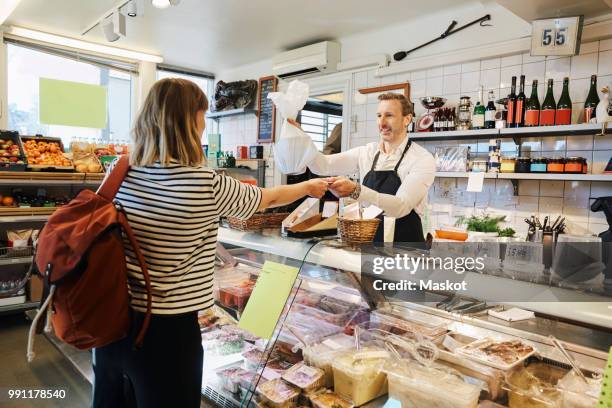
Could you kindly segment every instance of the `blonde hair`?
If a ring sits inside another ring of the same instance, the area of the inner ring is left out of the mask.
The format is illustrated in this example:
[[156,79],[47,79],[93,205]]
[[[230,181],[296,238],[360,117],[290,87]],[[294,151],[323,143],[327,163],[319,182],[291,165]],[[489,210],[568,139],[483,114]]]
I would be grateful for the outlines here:
[[403,116],[414,115],[413,104],[405,95],[389,92],[378,95],[378,101],[389,100],[396,100],[401,103],[402,113]]
[[139,113],[132,131],[132,137],[134,145],[130,158],[130,163],[135,166],[148,166],[158,161],[163,165],[167,165],[174,160],[185,166],[200,166],[205,160],[197,127],[197,112],[208,110],[208,100],[205,94],[195,83],[188,80],[177,78],[166,78],[156,82],[151,89]]

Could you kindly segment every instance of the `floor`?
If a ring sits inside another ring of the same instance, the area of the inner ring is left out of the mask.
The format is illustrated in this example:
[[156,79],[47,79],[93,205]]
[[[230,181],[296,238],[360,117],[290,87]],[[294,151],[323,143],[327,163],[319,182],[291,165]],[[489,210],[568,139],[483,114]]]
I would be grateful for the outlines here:
[[[0,316],[0,408],[81,408],[90,406],[91,386],[85,379],[45,337],[37,336],[35,343],[36,357],[32,363],[28,363],[26,359],[26,351],[29,322],[23,313]],[[8,399],[8,393],[10,389],[32,390],[33,389],[65,389],[66,399],[35,399],[15,401]],[[201,408],[208,408],[213,406],[202,401]]]

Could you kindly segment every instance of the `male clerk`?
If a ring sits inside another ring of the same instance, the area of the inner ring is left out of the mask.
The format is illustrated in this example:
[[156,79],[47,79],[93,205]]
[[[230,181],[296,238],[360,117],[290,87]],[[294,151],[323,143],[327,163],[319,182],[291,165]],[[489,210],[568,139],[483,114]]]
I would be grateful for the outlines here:
[[[394,243],[424,243],[421,217],[426,210],[427,195],[435,176],[435,160],[427,150],[409,140],[407,128],[413,117],[413,106],[404,95],[392,93],[385,93],[378,96],[377,122],[381,140],[336,154],[326,155],[318,153],[308,166],[313,173],[321,175],[353,174],[358,172],[361,185],[345,177],[333,177],[329,179],[332,183],[329,188],[338,197],[350,197],[367,205],[372,204],[382,209],[385,215],[396,218],[395,224]],[[383,243],[383,222],[380,222],[374,241]],[[289,121],[294,125],[299,127],[296,121]]]

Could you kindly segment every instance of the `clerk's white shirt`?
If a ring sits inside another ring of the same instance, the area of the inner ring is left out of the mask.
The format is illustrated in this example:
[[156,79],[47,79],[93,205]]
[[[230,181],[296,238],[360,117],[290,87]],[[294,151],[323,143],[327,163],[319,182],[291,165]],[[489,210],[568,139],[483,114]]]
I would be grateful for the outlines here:
[[[417,144],[412,142],[397,171],[401,184],[395,195],[378,193],[374,190],[362,185],[358,202],[375,205],[384,211],[385,215],[398,218],[407,215],[413,210],[420,216],[425,214],[429,189],[433,183],[436,169],[435,160],[429,151]],[[366,175],[370,171],[376,153],[381,151],[375,169],[379,171],[394,170],[408,142],[408,137],[392,152],[385,153],[382,148],[382,142],[373,142],[366,145],[353,148],[347,151],[331,155],[323,155],[320,151],[308,165],[311,171],[316,174],[329,176],[336,175],[350,175],[358,173],[362,184]]]

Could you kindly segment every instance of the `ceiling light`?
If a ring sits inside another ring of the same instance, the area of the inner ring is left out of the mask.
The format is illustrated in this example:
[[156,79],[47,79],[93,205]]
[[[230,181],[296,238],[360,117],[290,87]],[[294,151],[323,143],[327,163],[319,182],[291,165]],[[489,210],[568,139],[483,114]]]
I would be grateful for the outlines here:
[[137,5],[135,0],[131,0],[127,5],[126,14],[130,17],[136,17],[137,15]]
[[152,0],[152,5],[157,8],[162,9],[168,8],[171,4],[170,5],[170,0]]
[[133,60],[137,60],[158,63],[162,63],[163,59],[161,56],[143,53],[135,51],[98,44],[67,37],[47,33],[18,27],[11,27],[4,33],[14,36],[67,47],[89,51]]
[[103,21],[101,25],[105,36],[106,40],[110,42],[114,42],[118,40],[120,37],[115,31],[113,20],[111,16]]
[[0,24],[3,24],[5,21],[12,13],[20,2],[22,0],[3,0],[0,4]]

